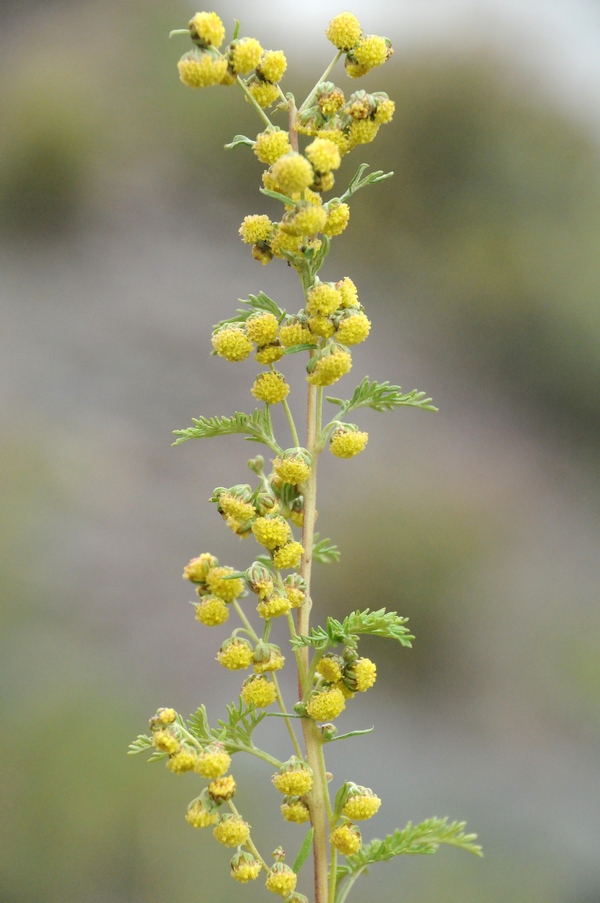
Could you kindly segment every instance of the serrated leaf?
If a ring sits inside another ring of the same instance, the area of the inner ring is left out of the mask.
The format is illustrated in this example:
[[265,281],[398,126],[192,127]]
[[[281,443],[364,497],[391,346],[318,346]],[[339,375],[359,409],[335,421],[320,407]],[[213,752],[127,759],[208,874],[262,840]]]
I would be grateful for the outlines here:
[[238,323],[244,323],[254,312],[268,312],[273,314],[280,322],[284,317],[286,312],[281,308],[268,296],[262,290],[256,295],[249,294],[248,299],[239,299],[240,303],[248,306],[238,309],[235,316],[218,322],[213,328],[213,334],[230,325]]
[[236,135],[231,143],[224,145],[225,149],[232,149],[241,145],[253,147],[256,142],[251,139],[243,135]]
[[319,540],[319,534],[315,532],[312,554],[313,559],[321,563],[326,564],[337,562],[340,560],[341,553],[336,545],[331,543],[329,539],[325,539]]
[[384,608],[372,613],[369,609],[355,612],[348,616],[341,622],[331,617],[327,619],[326,628],[320,627],[312,628],[309,635],[300,635],[289,640],[294,648],[309,646],[321,651],[327,648],[341,644],[356,647],[360,634],[367,634],[398,640],[404,647],[411,647],[413,638],[405,625],[408,619],[398,616],[396,612],[388,612]]
[[214,738],[214,733],[211,729],[208,720],[205,706],[201,705],[197,710],[188,720],[187,726],[190,732],[203,744],[210,743]]
[[169,753],[159,751],[155,751],[152,755],[148,760],[148,764],[168,758]]
[[361,871],[370,865],[382,861],[386,861],[398,855],[434,854],[441,844],[457,847],[478,856],[482,856],[481,847],[474,843],[478,835],[464,833],[465,822],[453,822],[449,824],[447,818],[442,819],[434,817],[414,826],[409,822],[405,828],[394,832],[382,840],[375,839],[361,848],[356,854],[346,857],[346,864],[337,868],[337,881]]
[[229,721],[219,720],[218,724],[221,726],[220,737],[225,744],[228,752],[234,752],[246,747],[252,747],[252,734],[254,730],[266,716],[265,710],[258,710],[253,706],[247,707],[240,696],[238,704],[232,703],[227,706]]
[[232,417],[221,416],[207,417],[191,418],[195,426],[182,430],[175,430],[173,434],[179,437],[173,444],[178,445],[190,439],[201,438],[208,438],[239,433],[247,435],[251,440],[263,443],[280,455],[281,450],[274,438],[268,405],[263,409],[258,408],[250,415],[236,411]]
[[138,735],[138,738],[129,745],[127,755],[136,755],[147,750],[148,749],[153,747],[153,743],[151,738],[145,735]]
[[362,188],[372,184],[376,184],[392,177],[394,174],[393,172],[385,173],[382,171],[376,171],[362,178],[364,173],[368,168],[368,164],[363,163],[350,181],[348,187],[344,193],[339,199],[341,202],[345,202],[355,193]]
[[355,391],[351,399],[345,401],[334,397],[327,397],[328,402],[341,406],[340,416],[344,416],[350,411],[362,407],[369,407],[378,411],[392,410],[397,407],[404,406],[417,407],[426,410],[437,411],[438,409],[431,404],[432,398],[426,397],[426,393],[415,390],[408,393],[402,393],[401,387],[392,385],[388,382],[379,383],[375,381],[371,382],[366,376]]
[[298,873],[308,857],[310,853],[312,846],[314,834],[314,828],[311,827],[306,835],[296,858],[292,867],[293,872],[297,874]]

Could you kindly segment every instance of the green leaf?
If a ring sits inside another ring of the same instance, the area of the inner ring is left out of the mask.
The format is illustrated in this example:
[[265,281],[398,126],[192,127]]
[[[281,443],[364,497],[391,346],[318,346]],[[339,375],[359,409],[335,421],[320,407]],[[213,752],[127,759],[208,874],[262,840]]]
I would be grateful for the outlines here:
[[314,828],[311,827],[304,839],[304,840],[292,867],[294,873],[298,873],[308,857],[312,847],[314,832]]
[[312,554],[314,560],[324,564],[339,562],[341,553],[336,545],[331,543],[329,539],[325,539],[319,540],[319,534],[315,532]]
[[138,735],[138,738],[129,745],[127,755],[136,755],[147,750],[148,749],[153,747],[153,743],[151,738],[145,735]]
[[254,146],[255,142],[251,139],[243,135],[236,135],[231,143],[224,145],[225,149],[232,149],[238,146],[242,145],[252,147]]
[[344,783],[337,792],[334,802],[333,811],[333,822],[337,822],[341,815],[343,807],[345,806],[348,796],[349,787],[348,783]]
[[309,351],[314,350],[318,348],[318,346],[313,344],[303,343],[303,344],[287,347],[284,353],[287,355],[295,354],[304,351]]
[[409,822],[405,828],[387,836],[384,840],[375,839],[361,848],[356,854],[346,857],[346,864],[337,868],[337,881],[356,873],[377,862],[386,861],[400,854],[433,854],[443,844],[457,847],[478,856],[482,856],[481,847],[474,843],[478,835],[464,833],[465,822],[453,822],[449,824],[447,818],[442,819],[434,817],[414,826]]
[[210,729],[205,706],[201,705],[197,710],[194,715],[191,715],[188,721],[187,726],[190,732],[198,741],[204,745],[211,742],[215,739],[215,732]]
[[260,192],[269,197],[273,199],[278,200],[289,206],[296,207],[299,201],[295,201],[291,198],[281,193],[264,188],[259,188]]
[[222,729],[219,736],[225,744],[228,752],[234,752],[246,747],[252,747],[252,733],[257,726],[266,716],[266,712],[257,710],[253,707],[247,708],[240,696],[238,704],[232,703],[227,706],[229,721],[219,720],[219,724]]
[[341,406],[340,416],[345,416],[349,411],[362,407],[369,407],[378,411],[391,410],[396,407],[405,406],[417,407],[426,410],[437,411],[438,409],[431,404],[432,398],[425,397],[426,393],[414,390],[406,394],[402,393],[401,387],[390,385],[387,381],[383,383],[371,382],[366,376],[355,391],[351,399],[346,401],[333,397],[327,397],[328,402]]
[[369,609],[352,613],[341,622],[333,618],[328,618],[326,628],[320,627],[312,628],[309,635],[299,635],[290,640],[291,644],[296,648],[311,646],[320,651],[339,644],[356,647],[359,635],[366,634],[384,637],[396,640],[406,647],[411,647],[413,638],[405,625],[408,619],[398,616],[396,612],[388,612],[384,608],[374,612]]
[[248,306],[237,310],[236,316],[220,321],[213,328],[213,334],[226,326],[237,323],[244,323],[255,311],[272,313],[281,322],[286,312],[281,308],[269,297],[262,291],[255,295],[250,294],[247,299],[239,299],[241,303]]
[[369,729],[360,730],[356,730],[343,734],[335,736],[328,740],[323,740],[323,742],[333,742],[357,736],[365,735],[370,733],[374,731],[374,726]]
[[263,409],[255,409],[254,413],[250,415],[236,411],[232,417],[191,418],[195,426],[184,430],[175,430],[173,434],[179,437],[173,444],[178,445],[190,439],[199,438],[208,438],[239,433],[247,435],[251,441],[256,441],[265,444],[280,455],[281,451],[274,437],[268,405]]
[[370,174],[363,178],[363,175],[369,164],[362,164],[350,182],[347,189],[339,199],[342,203],[349,199],[352,195],[365,186],[372,184],[376,184],[392,177],[394,174],[393,172],[385,173],[382,171],[377,171]]

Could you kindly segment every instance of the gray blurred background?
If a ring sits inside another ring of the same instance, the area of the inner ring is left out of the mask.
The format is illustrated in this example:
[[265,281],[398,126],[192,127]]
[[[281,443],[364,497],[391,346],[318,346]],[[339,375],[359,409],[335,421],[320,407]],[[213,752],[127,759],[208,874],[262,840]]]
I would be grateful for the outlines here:
[[[600,258],[600,7],[591,0],[403,0],[396,5],[356,0],[352,7],[366,31],[390,35],[397,49],[391,62],[358,84],[336,71],[343,90],[384,89],[397,101],[396,117],[375,142],[344,161],[341,185],[362,159],[397,175],[355,197],[350,228],[335,244],[323,278],[353,277],[374,326],[337,393],[350,393],[362,375],[428,391],[441,411],[360,412],[356,421],[371,434],[367,451],[354,461],[322,460],[319,529],[342,547],[342,563],[317,572],[318,611],[342,615],[359,606],[387,606],[408,617],[417,638],[413,651],[365,642],[362,649],[378,661],[380,680],[339,719],[345,730],[376,725],[375,735],[330,747],[334,779],[368,784],[385,799],[380,815],[364,827],[368,838],[435,814],[467,819],[486,848],[483,862],[453,850],[377,866],[354,898],[389,903],[600,903],[600,680],[597,546],[600,538]],[[246,481],[245,460],[257,450],[238,437],[171,448],[171,433],[195,416],[249,409],[253,361],[235,366],[209,356],[209,326],[234,310],[237,299],[262,289],[293,311],[302,305],[296,276],[279,261],[260,268],[236,236],[243,215],[276,210],[257,191],[262,168],[246,148],[225,152],[222,145],[238,132],[255,136],[261,124],[236,90],[189,91],[178,82],[175,63],[188,44],[166,36],[197,10],[188,2],[4,0],[0,6],[0,209],[2,561],[0,565],[3,707],[0,849],[2,903],[125,903],[265,899],[262,886],[240,888],[227,877],[229,852],[182,820],[197,781],[125,756],[126,745],[160,704],[188,713],[205,701],[214,720],[238,691],[239,679],[212,661],[226,628],[209,631],[194,622],[180,571],[189,558],[207,549],[235,567],[247,566],[254,550],[226,532],[208,498],[214,486]],[[341,6],[332,2],[223,2],[216,11],[270,48],[284,47],[291,65],[283,86],[303,96],[332,56],[322,31]],[[236,761],[241,803],[265,852],[282,840],[293,857],[305,831],[280,822],[277,795],[261,762]],[[282,723],[272,720],[273,752],[288,755]],[[290,402],[301,417],[302,396],[296,389]]]

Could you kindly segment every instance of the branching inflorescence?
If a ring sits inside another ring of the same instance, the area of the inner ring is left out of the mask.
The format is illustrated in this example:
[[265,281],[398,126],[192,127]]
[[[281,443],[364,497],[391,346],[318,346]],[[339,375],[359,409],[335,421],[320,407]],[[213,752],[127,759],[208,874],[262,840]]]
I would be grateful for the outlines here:
[[[299,273],[303,298],[301,309],[291,314],[262,292],[248,297],[235,315],[215,325],[212,337],[213,353],[231,362],[246,360],[253,351],[262,368],[249,391],[261,405],[250,414],[237,412],[229,417],[198,417],[190,428],[176,431],[177,441],[238,433],[267,447],[273,455],[270,471],[259,454],[247,463],[256,483],[216,488],[211,499],[228,527],[241,538],[253,537],[262,551],[244,572],[223,565],[207,551],[187,563],[183,576],[197,588],[196,618],[205,627],[221,627],[234,611],[240,623],[220,645],[216,660],[229,671],[253,671],[242,682],[238,702],[228,706],[227,717],[211,728],[203,705],[187,722],[171,708],[160,708],[150,721],[151,736],[139,736],[129,750],[133,754],[152,749],[150,761],[163,760],[173,774],[191,772],[208,782],[189,805],[186,818],[193,828],[212,827],[217,842],[236,849],[231,862],[231,876],[243,884],[265,873],[267,889],[290,902],[308,899],[296,891],[297,874],[312,851],[314,866],[314,903],[343,903],[356,879],[372,864],[403,853],[431,853],[445,843],[479,854],[474,835],[464,835],[464,824],[435,818],[364,845],[357,823],[375,816],[382,802],[371,789],[344,780],[332,801],[324,755],[325,744],[370,732],[357,730],[340,735],[333,723],[357,693],[367,692],[376,681],[376,665],[357,651],[363,634],[389,638],[408,648],[412,641],[405,619],[386,609],[355,611],[341,622],[329,617],[323,626],[311,626],[311,564],[338,561],[338,548],[315,533],[317,461],[327,445],[335,457],[347,460],[365,449],[369,435],[345,418],[361,406],[383,411],[406,405],[435,411],[425,394],[364,378],[348,400],[325,397],[335,408],[335,418],[323,422],[324,391],[352,368],[351,347],[366,340],[371,326],[350,276],[322,282],[319,275],[333,239],[346,229],[350,215],[349,200],[358,189],[386,180],[392,173],[367,173],[363,163],[340,196],[324,201],[323,194],[332,190],[342,157],[375,138],[380,127],[392,119],[395,105],[384,92],[355,91],[349,98],[328,77],[343,56],[347,75],[355,79],[386,62],[393,52],[388,38],[364,34],[356,17],[345,11],[330,21],[325,34],[337,50],[333,61],[300,107],[279,85],[287,66],[283,51],[264,50],[255,38],[239,37],[238,22],[231,43],[221,52],[226,30],[215,12],[200,12],[176,34],[186,34],[195,45],[178,63],[181,81],[187,86],[238,85],[261,118],[265,128],[253,139],[238,134],[228,147],[249,146],[264,166],[262,194],[284,206],[279,222],[262,213],[246,216],[238,232],[256,260],[265,265],[278,257]],[[259,851],[249,825],[233,803],[237,783],[229,772],[232,755],[243,752],[261,759],[275,770],[271,780],[282,796],[281,814],[288,822],[311,823],[291,868],[280,847],[273,854],[271,864]],[[287,401],[290,385],[276,365],[293,353],[307,356],[307,421],[304,447]],[[291,656],[297,669],[299,700],[287,708],[276,676],[286,659],[280,647],[269,641],[274,618],[282,618],[289,626]],[[254,743],[253,730],[270,714],[279,714],[290,736],[292,755],[283,763]],[[291,447],[279,443],[273,429],[269,406],[282,404],[291,431]],[[274,125],[265,111],[273,105],[287,116],[287,130]],[[255,616],[249,617],[248,594],[256,596]],[[306,146],[300,151],[299,136],[306,136]],[[303,743],[295,731],[300,724]]]

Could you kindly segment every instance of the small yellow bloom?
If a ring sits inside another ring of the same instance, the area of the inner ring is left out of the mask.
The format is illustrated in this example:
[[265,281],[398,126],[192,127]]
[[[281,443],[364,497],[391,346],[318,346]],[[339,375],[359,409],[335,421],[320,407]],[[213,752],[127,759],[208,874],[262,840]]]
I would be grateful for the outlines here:
[[329,355],[319,359],[315,367],[307,377],[307,380],[310,384],[318,386],[328,386],[333,384],[338,381],[341,377],[349,372],[352,366],[352,359],[350,353],[345,351],[336,351]]
[[336,683],[336,685],[340,690],[344,696],[346,700],[354,698],[355,693],[351,691],[343,680],[341,680]]
[[247,336],[243,328],[236,325],[230,325],[220,330],[212,336],[212,344],[218,355],[231,362],[241,361],[248,357],[252,350],[252,343]]
[[167,762],[167,767],[173,774],[180,774],[194,770],[197,757],[194,751],[188,748],[181,747],[179,751],[170,757]]
[[231,799],[235,794],[237,787],[235,780],[232,775],[228,775],[216,779],[211,782],[208,787],[208,792],[212,800],[218,805]]
[[154,732],[152,739],[153,744],[157,750],[173,755],[180,749],[180,743],[172,734],[164,730]]
[[226,815],[221,818],[219,824],[213,829],[213,835],[218,842],[226,846],[233,847],[246,843],[250,835],[250,830],[251,826],[239,816],[233,815]]
[[383,100],[378,104],[374,117],[374,121],[378,124],[384,124],[391,121],[395,110],[395,105],[394,101],[388,98]]
[[259,875],[262,869],[262,865],[251,853],[244,851],[240,851],[234,855],[231,861],[231,876],[240,883],[246,883],[250,880],[255,880]]
[[159,708],[157,712],[158,718],[166,725],[175,722],[177,715],[176,711],[172,708]]
[[323,129],[318,132],[319,137],[329,140],[336,144],[342,156],[351,150],[349,140],[346,134],[339,129],[329,128],[327,129]]
[[291,607],[291,602],[287,595],[281,595],[275,592],[266,599],[259,602],[257,606],[257,612],[262,618],[267,619],[278,617],[288,613]]
[[228,575],[234,573],[234,569],[229,567],[210,568],[206,578],[206,584],[210,591],[225,602],[230,602],[239,597],[243,593],[244,587],[244,582],[242,578],[228,579],[223,579]]
[[258,674],[263,674],[267,672],[273,672],[284,668],[285,658],[280,652],[274,652],[268,660],[257,662],[254,663],[254,672]]
[[336,287],[341,294],[342,298],[342,303],[341,305],[343,309],[358,307],[359,305],[357,288],[353,281],[348,277],[346,277],[337,283],[336,282]]
[[317,665],[317,671],[326,681],[334,683],[340,680],[342,676],[343,661],[340,656],[332,654],[325,654],[319,661]]
[[303,763],[298,761],[290,767],[283,766],[281,771],[272,776],[272,781],[277,790],[284,794],[301,797],[311,790],[313,783],[313,779],[312,770]]
[[216,812],[209,812],[198,799],[189,807],[185,817],[187,822],[194,828],[203,828],[215,824],[218,820],[218,816]]
[[280,477],[282,481],[294,485],[304,482],[309,478],[311,471],[310,463],[309,465],[302,455],[292,453],[285,453],[283,458],[277,456],[273,463],[273,468],[276,474]]
[[375,35],[367,35],[362,38],[352,51],[352,57],[357,64],[368,71],[385,63],[391,54],[391,48],[383,37]]
[[344,815],[353,820],[365,820],[369,819],[375,815],[381,806],[381,800],[370,789],[354,785],[354,790],[350,792],[348,799],[342,811]]
[[348,205],[344,203],[331,204],[328,210],[327,220],[323,228],[323,232],[329,237],[334,237],[341,234],[347,226],[350,218],[350,209]]
[[335,142],[325,138],[317,137],[305,148],[305,154],[317,172],[322,173],[326,173],[338,169],[341,164],[341,157],[340,152]]
[[[273,103],[279,98],[279,90],[277,86],[267,81],[255,80],[248,85],[248,89],[253,97],[261,108],[265,109]],[[247,102],[250,103],[250,100],[246,97]]]
[[303,602],[305,598],[305,594],[302,590],[295,586],[287,585],[285,587],[285,592],[291,604],[291,607],[294,608],[300,607]]
[[285,347],[290,347],[302,344],[311,344],[313,337],[308,327],[299,321],[293,321],[287,323],[280,328],[280,340]]
[[231,763],[231,757],[226,751],[223,744],[215,743],[205,748],[202,753],[198,756],[193,770],[204,778],[209,779],[219,778],[225,774],[229,768]]
[[283,76],[287,68],[287,60],[282,50],[276,51],[264,51],[263,55],[257,68],[257,71],[265,81],[273,84],[279,82]]
[[253,148],[255,154],[262,163],[273,164],[292,150],[288,133],[281,130],[268,130],[257,135],[256,141]]
[[278,371],[269,371],[271,372],[262,373],[257,377],[251,389],[251,393],[259,400],[271,404],[276,404],[283,401],[289,393],[290,388],[283,375]]
[[360,692],[364,692],[368,689],[373,686],[376,681],[376,665],[370,659],[362,657],[358,659],[352,666],[352,670],[356,685],[356,689]]
[[306,309],[311,314],[318,314],[326,316],[335,312],[341,305],[342,301],[342,297],[340,293],[334,285],[330,283],[317,282],[317,284],[310,288],[307,294]]
[[245,640],[237,638],[233,640],[224,647],[220,649],[217,655],[217,659],[221,665],[230,670],[239,670],[248,668],[252,661],[253,657],[253,650],[249,643]]
[[285,349],[280,342],[275,342],[271,344],[264,345],[258,348],[255,356],[255,360],[263,365],[267,365],[278,362],[285,355]]
[[352,345],[361,343],[368,337],[371,327],[371,323],[364,313],[359,311],[341,320],[338,326],[336,340],[346,345]]
[[302,191],[310,187],[314,179],[314,173],[313,168],[308,160],[300,154],[292,151],[281,156],[272,164],[272,175],[283,191],[288,196],[294,192]]
[[290,797],[281,804],[281,812],[284,819],[288,821],[300,824],[304,823],[310,819],[310,812],[306,803],[300,799],[295,797]]
[[312,696],[307,706],[307,714],[316,721],[331,721],[338,717],[345,708],[345,699],[340,689],[336,687],[331,687],[320,691]]
[[241,38],[233,47],[231,53],[231,65],[234,72],[239,75],[247,74],[257,67],[263,52],[260,44],[255,38]]
[[276,340],[279,326],[277,318],[271,312],[262,312],[251,315],[245,322],[247,336],[260,346],[272,343]]
[[289,866],[281,862],[277,862],[269,871],[266,881],[266,886],[268,890],[283,897],[287,897],[295,888],[297,881],[297,876]]
[[328,338],[334,334],[335,330],[335,325],[330,319],[321,315],[310,317],[308,324],[312,334],[320,337]]
[[229,612],[227,607],[223,600],[212,595],[208,595],[203,597],[201,602],[196,605],[196,619],[207,626],[217,626],[226,622],[229,616]]
[[354,15],[348,12],[344,12],[334,17],[329,23],[327,28],[325,34],[329,41],[340,50],[347,52],[357,45],[362,35],[362,29],[358,20]]
[[201,555],[191,560],[184,569],[183,578],[198,583],[204,583],[208,572],[212,568],[218,565],[218,559],[209,553],[202,553]]
[[[342,90],[335,87],[331,90],[320,94],[317,100],[319,108],[325,117],[332,117],[336,112],[342,108],[345,102],[345,98]],[[324,137],[321,132],[320,137]]]
[[283,232],[295,236],[313,236],[323,230],[328,220],[328,215],[326,210],[322,207],[311,204],[297,207],[294,211],[287,214],[284,218],[280,227]]
[[181,81],[187,86],[195,88],[200,88],[218,84],[225,75],[227,70],[227,64],[225,59],[214,59],[208,52],[195,55],[193,51],[178,62],[178,69]]
[[359,431],[349,430],[342,428],[338,428],[332,435],[330,445],[330,449],[333,454],[340,458],[350,458],[363,451],[367,444],[368,440],[368,433]]
[[352,145],[371,143],[376,136],[380,127],[378,123],[364,118],[363,120],[353,121],[349,130],[349,137]]
[[253,675],[245,680],[241,690],[241,695],[243,700],[247,706],[253,705],[257,708],[265,708],[272,704],[277,697],[277,691],[275,685],[264,676]]
[[216,13],[212,12],[199,12],[193,17],[189,23],[189,27],[192,37],[197,37],[206,45],[211,45],[216,48],[220,47],[225,37],[225,28],[222,21]]
[[228,492],[224,492],[219,496],[218,503],[219,508],[228,516],[243,522],[248,520],[256,515],[256,508],[250,503],[244,501]]
[[273,224],[268,216],[264,215],[251,215],[245,217],[238,231],[241,237],[243,242],[250,244],[267,241],[271,235],[273,228]]
[[273,253],[269,245],[262,243],[258,243],[252,246],[252,254],[253,258],[262,264],[260,265],[267,265],[273,258]]
[[288,523],[283,517],[277,515],[273,517],[260,517],[252,524],[252,531],[255,537],[260,544],[271,550],[283,545],[291,538],[291,530]]
[[286,258],[282,251],[285,251],[297,254],[302,243],[302,238],[298,236],[293,236],[286,233],[280,228],[276,231],[271,243],[271,249],[273,254],[280,258]]
[[335,848],[344,855],[348,856],[356,853],[361,848],[362,842],[360,831],[356,825],[345,823],[334,830],[330,836],[330,841]]
[[276,568],[280,569],[295,568],[299,566],[304,550],[300,542],[295,541],[287,543],[276,550],[273,556],[273,562]]

